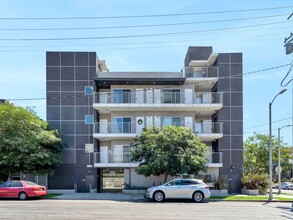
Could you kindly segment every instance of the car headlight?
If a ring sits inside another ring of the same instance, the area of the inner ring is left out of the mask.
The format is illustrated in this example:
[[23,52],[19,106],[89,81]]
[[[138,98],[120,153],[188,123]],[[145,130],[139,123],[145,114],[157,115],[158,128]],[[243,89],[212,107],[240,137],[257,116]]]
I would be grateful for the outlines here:
[[148,187],[147,192],[149,192],[153,189],[151,188],[149,188]]

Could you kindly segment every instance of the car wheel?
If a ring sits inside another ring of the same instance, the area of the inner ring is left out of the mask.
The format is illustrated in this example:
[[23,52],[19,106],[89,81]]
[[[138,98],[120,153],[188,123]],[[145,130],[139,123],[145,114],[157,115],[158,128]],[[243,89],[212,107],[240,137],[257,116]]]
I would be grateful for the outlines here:
[[289,190],[289,187],[285,187],[285,190]]
[[162,202],[165,198],[165,196],[163,192],[161,191],[156,191],[153,196],[153,199],[157,202]]
[[199,203],[203,201],[204,197],[203,193],[199,191],[195,192],[194,191],[193,197],[193,201],[197,203]]
[[20,194],[19,192],[18,198],[21,200],[26,200],[28,196],[27,195],[25,192],[21,192]]

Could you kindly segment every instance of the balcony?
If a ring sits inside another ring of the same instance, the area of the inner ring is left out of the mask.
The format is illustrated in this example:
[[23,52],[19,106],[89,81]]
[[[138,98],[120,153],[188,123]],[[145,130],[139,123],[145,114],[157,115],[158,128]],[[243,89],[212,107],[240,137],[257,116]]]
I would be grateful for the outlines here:
[[[118,153],[112,152],[103,152],[105,153],[99,152],[95,152],[93,156],[94,162],[94,167],[99,168],[133,168],[138,167],[140,163],[138,162],[132,162],[131,159],[131,153],[129,152],[116,152]],[[222,152],[212,152],[214,153],[210,153],[207,157],[208,161],[208,167],[221,167],[223,166],[222,161]]]
[[184,74],[186,78],[186,82],[192,83],[191,82],[195,83],[196,87],[202,89],[211,89],[215,84],[218,80],[219,76],[219,71],[218,67],[186,67],[184,70]]
[[184,93],[179,90],[171,89],[165,89],[163,90],[159,89],[139,90],[133,91],[129,90],[124,90],[121,92],[101,92],[95,93],[94,98],[94,102],[93,107],[100,113],[108,113],[118,111],[187,111],[195,111],[199,114],[204,115],[210,115],[214,113],[218,110],[222,108],[223,104],[223,94],[216,92],[199,92],[193,93],[191,89],[185,89]]
[[133,168],[138,167],[139,163],[137,162],[132,162],[131,159],[130,152],[116,152],[118,153],[112,152],[104,152],[106,153],[99,152],[95,152],[93,156],[94,160],[94,167],[99,168],[115,168],[119,167],[120,168]]
[[[100,140],[106,141],[126,139],[127,140],[131,139],[140,134],[142,130],[146,127],[145,123],[139,124],[138,123],[126,122],[96,122],[94,126],[94,132],[93,137]],[[183,126],[192,129],[195,134],[199,137],[202,142],[211,142],[215,140],[223,137],[223,126],[222,122],[218,122],[202,121],[203,122],[190,123],[192,124],[186,123],[174,123],[164,124],[160,123],[154,124],[148,124],[147,127],[156,126],[160,128],[160,129],[164,126],[172,125],[177,126]]]
[[207,158],[208,160],[208,167],[223,167],[222,156],[223,152],[213,152],[209,154]]

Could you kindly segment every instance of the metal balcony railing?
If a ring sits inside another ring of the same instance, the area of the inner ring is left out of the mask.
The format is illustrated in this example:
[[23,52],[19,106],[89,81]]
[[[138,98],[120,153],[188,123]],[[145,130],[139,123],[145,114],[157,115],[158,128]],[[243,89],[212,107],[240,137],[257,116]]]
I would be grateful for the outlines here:
[[107,104],[105,103],[118,104],[128,104],[126,103],[142,104],[146,103],[151,104],[218,104],[223,103],[223,93],[215,92],[198,92],[194,93],[182,92],[174,92],[166,91],[158,90],[160,91],[152,90],[140,90],[142,91],[121,92],[117,93],[113,92],[99,92],[95,93],[94,98],[94,103],[100,103]]
[[218,78],[219,76],[219,71],[218,67],[187,67],[184,69],[185,73],[185,77],[188,78]]
[[[138,123],[126,122],[110,122],[106,123],[100,122],[96,122],[94,125],[94,133],[101,133],[124,134],[122,133],[129,134],[136,134],[141,133],[142,129],[146,127],[145,124],[141,125],[136,124]],[[160,123],[159,128],[162,129],[162,127],[167,126],[173,125],[174,126],[181,126],[189,128],[193,128],[194,133],[197,134],[214,134],[223,133],[223,123],[221,122],[211,122],[207,121],[197,122],[191,124],[179,122],[169,122],[169,121],[164,123]]]

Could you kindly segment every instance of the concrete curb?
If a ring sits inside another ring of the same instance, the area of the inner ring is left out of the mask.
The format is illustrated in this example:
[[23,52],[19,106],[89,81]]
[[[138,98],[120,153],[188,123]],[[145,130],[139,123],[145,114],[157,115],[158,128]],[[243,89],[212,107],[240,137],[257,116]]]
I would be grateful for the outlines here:
[[265,200],[229,200],[213,199],[209,199],[206,201],[219,202],[259,202],[272,203],[270,202],[276,203],[280,202],[280,203],[284,202],[289,203],[293,203],[293,200],[271,200],[273,201]]

